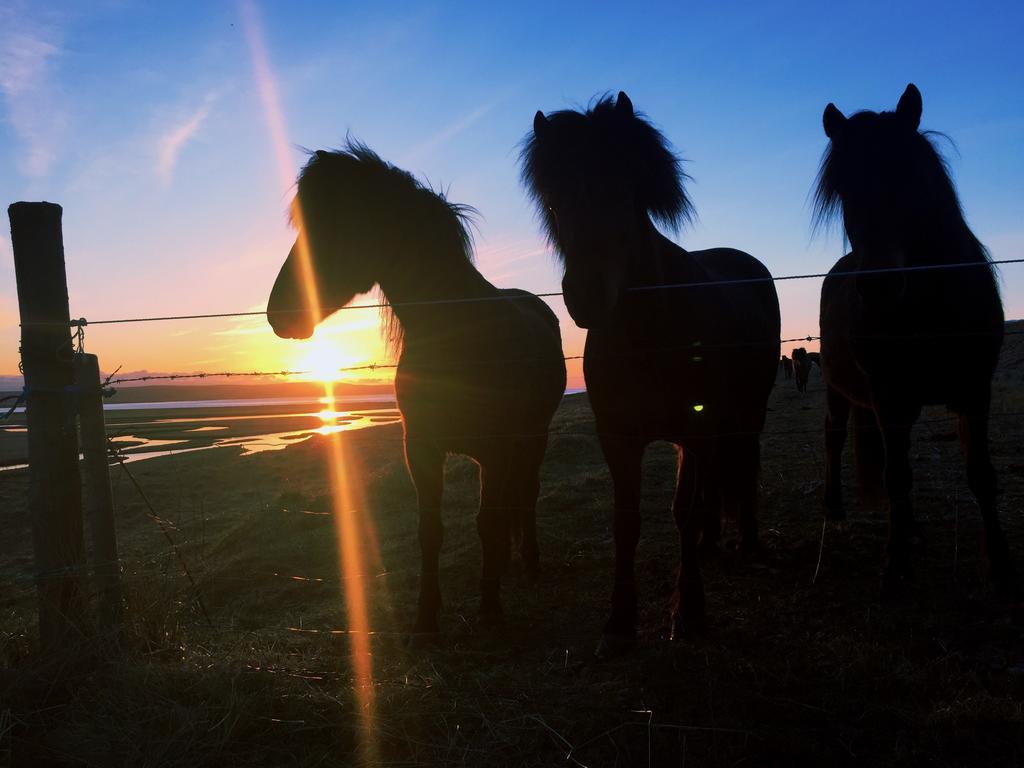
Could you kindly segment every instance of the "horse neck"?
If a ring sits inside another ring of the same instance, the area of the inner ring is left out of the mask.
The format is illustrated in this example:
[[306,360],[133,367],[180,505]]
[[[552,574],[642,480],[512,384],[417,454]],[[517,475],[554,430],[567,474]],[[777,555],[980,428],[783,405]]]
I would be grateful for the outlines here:
[[421,335],[435,331],[438,320],[445,316],[437,310],[446,306],[445,302],[454,299],[470,298],[485,295],[488,289],[493,289],[473,265],[459,254],[446,255],[442,258],[427,258],[425,254],[417,253],[396,260],[388,274],[382,276],[378,283],[384,296],[402,327],[406,342]]
[[928,213],[923,217],[918,231],[910,233],[906,256],[908,265],[917,265],[982,261],[986,258],[983,250],[969,228],[958,207],[954,205],[944,205]]
[[[686,251],[659,232],[648,219],[643,233],[631,254],[624,285],[626,289],[696,281],[700,279],[695,263]],[[667,328],[675,328],[686,304],[680,301],[678,292],[667,290],[633,292],[631,300],[622,302],[620,319],[631,327],[641,327],[647,329],[646,334],[658,336]]]
[[689,262],[686,258],[687,252],[658,231],[651,221],[647,219],[639,246],[631,255],[627,276],[627,287],[636,287],[684,281],[688,278],[688,270]]

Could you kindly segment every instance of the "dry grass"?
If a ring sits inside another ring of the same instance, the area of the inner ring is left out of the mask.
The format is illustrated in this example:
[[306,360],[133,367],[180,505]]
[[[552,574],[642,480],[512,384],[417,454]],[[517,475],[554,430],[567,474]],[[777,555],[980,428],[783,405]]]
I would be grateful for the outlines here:
[[[488,630],[475,622],[479,551],[473,516],[477,493],[474,466],[459,458],[449,461],[442,574],[444,639],[437,647],[408,649],[401,642],[415,603],[418,563],[414,493],[402,466],[398,429],[389,426],[344,437],[380,540],[380,558],[357,583],[340,581],[332,521],[330,507],[322,444],[312,442],[241,460],[225,450],[144,462],[131,467],[162,515],[171,520],[212,622],[206,623],[186,580],[129,483],[115,477],[130,616],[121,650],[100,647],[72,660],[40,659],[32,650],[34,610],[23,477],[6,476],[0,489],[3,513],[0,609],[0,765],[280,766],[357,765],[368,760],[361,744],[372,741],[380,765],[789,765],[815,763],[862,765],[1011,765],[1024,761],[1024,632],[1007,605],[989,594],[978,552],[980,524],[966,488],[951,422],[934,421],[916,428],[914,456],[917,507],[926,535],[910,596],[895,604],[876,600],[886,521],[881,510],[851,505],[849,522],[823,528],[820,511],[822,386],[815,372],[806,397],[780,381],[767,429],[808,432],[765,436],[761,525],[766,553],[748,564],[727,553],[705,565],[710,627],[705,637],[674,644],[664,638],[677,553],[670,503],[674,458],[669,446],[653,446],[646,464],[644,532],[638,564],[642,611],[640,646],[628,657],[597,663],[592,655],[607,603],[611,575],[610,486],[584,396],[568,397],[558,415],[544,471],[540,514],[543,578],[531,585],[514,569],[505,582],[506,625]],[[347,627],[343,593],[360,583],[369,592],[375,688],[371,732],[363,730],[346,637],[289,630]],[[1022,418],[995,420],[993,450],[1005,489],[1001,504],[1015,553],[1024,554]],[[1000,375],[995,411],[1024,411],[1019,367]]]

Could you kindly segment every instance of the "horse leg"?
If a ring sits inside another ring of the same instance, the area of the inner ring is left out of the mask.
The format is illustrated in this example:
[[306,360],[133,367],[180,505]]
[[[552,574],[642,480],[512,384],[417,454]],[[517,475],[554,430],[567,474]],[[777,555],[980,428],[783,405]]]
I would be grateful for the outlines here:
[[516,460],[516,470],[513,477],[516,499],[516,508],[513,516],[519,520],[521,533],[520,552],[524,570],[528,577],[535,577],[539,571],[539,549],[536,528],[536,508],[540,485],[539,474],[547,443],[547,435],[523,448],[522,453]]
[[872,410],[854,406],[852,412],[854,431],[854,449],[859,496],[864,500],[877,502],[882,498],[885,450],[876,415]]
[[699,487],[715,484],[701,481],[706,478],[708,469],[700,466],[700,457],[691,451],[680,450],[676,487],[672,510],[679,534],[680,544],[680,561],[676,587],[672,600],[671,639],[679,639],[686,634],[701,631],[705,625],[705,599],[697,551],[698,540],[701,536],[701,508],[696,502]]
[[497,455],[481,462],[481,478],[480,507],[477,519],[477,528],[482,546],[482,565],[480,615],[484,623],[496,623],[501,620],[502,611],[500,599],[500,578],[506,571],[510,560],[511,532],[511,472],[514,459],[510,452],[501,452]]
[[760,468],[760,435],[755,433],[738,435],[730,439],[731,449],[729,453],[730,461],[722,470],[728,469],[730,477],[726,478],[722,475],[723,489],[728,487],[733,496],[740,533],[740,552],[747,556],[755,554],[759,549],[759,543],[757,519],[759,472]]
[[634,573],[635,553],[640,533],[640,511],[641,473],[644,444],[638,440],[622,440],[602,437],[601,444],[614,484],[614,512],[613,529],[615,545],[615,571],[611,613],[605,625],[602,641],[597,650],[597,656],[607,656],[627,650],[636,642],[637,599]]
[[441,605],[441,597],[439,581],[439,554],[443,538],[441,507],[443,492],[443,470],[445,454],[431,442],[407,440],[405,447],[407,466],[417,493],[419,513],[419,540],[421,551],[421,577],[417,616],[413,629],[413,633],[438,633],[437,615]]
[[[699,550],[706,555],[713,555],[718,552],[725,515],[721,490],[720,473],[723,462],[718,460],[713,467],[707,467],[700,478],[692,479],[694,513],[701,519]],[[686,460],[685,454],[680,454],[680,461]],[[677,495],[679,492],[679,479],[677,475]]]
[[826,391],[825,445],[826,451],[826,468],[824,498],[825,517],[832,520],[842,520],[846,517],[843,503],[841,478],[842,454],[847,434],[847,423],[849,418],[850,404],[837,390],[829,386]]
[[961,445],[966,461],[968,485],[980,508],[983,524],[983,550],[988,561],[993,582],[997,590],[1010,595],[1017,589],[1016,578],[1006,539],[999,522],[996,500],[997,482],[995,470],[990,460],[988,442],[988,420],[989,398],[985,397],[983,401],[960,413],[958,427]]
[[894,596],[901,591],[909,577],[910,541],[913,531],[913,520],[911,500],[912,474],[909,458],[911,425],[919,413],[919,407],[914,414],[905,409],[894,412],[880,410],[878,415],[885,448],[885,486],[889,501],[889,528],[886,563],[882,584],[883,596]]

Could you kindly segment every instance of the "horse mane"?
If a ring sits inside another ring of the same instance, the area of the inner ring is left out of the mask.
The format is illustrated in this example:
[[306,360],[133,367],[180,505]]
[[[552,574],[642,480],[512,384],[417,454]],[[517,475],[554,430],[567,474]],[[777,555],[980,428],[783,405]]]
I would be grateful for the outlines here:
[[[301,211],[292,206],[289,218],[293,226],[332,228],[348,241],[361,244],[384,243],[400,256],[414,250],[416,257],[428,257],[441,268],[450,263],[473,265],[473,241],[471,229],[477,212],[473,207],[449,201],[445,193],[417,180],[412,174],[384,160],[364,143],[348,138],[340,149],[311,151],[309,160],[298,175],[296,201]],[[399,355],[403,342],[403,328],[388,300],[381,291],[381,330],[388,354]],[[352,252],[346,256],[371,261],[377,254]],[[377,270],[371,277],[373,283],[379,282],[380,274]]]
[[[935,145],[934,138],[943,138],[953,143],[947,135],[934,131],[910,131],[895,112],[876,112],[865,110],[849,116],[847,131],[859,132],[873,122],[877,130],[870,136],[870,144],[861,136],[839,139],[838,147],[835,139],[830,141],[823,154],[813,189],[813,230],[818,231],[842,221],[844,203],[839,190],[864,179],[863,175],[851,173],[852,166],[865,158],[844,159],[849,144],[859,144],[871,153],[869,161],[877,167],[897,172],[907,170],[901,180],[908,184],[907,194],[900,196],[908,206],[907,211],[915,221],[950,222],[968,237],[969,243],[977,249],[980,259],[990,260],[987,250],[977,239],[967,225],[947,160]],[[852,154],[857,155],[860,148],[854,146]]]
[[560,110],[547,115],[547,128],[542,140],[532,130],[520,144],[521,179],[540,214],[542,225],[550,242],[558,246],[557,226],[547,200],[552,191],[565,186],[565,180],[600,174],[604,181],[614,186],[628,185],[635,190],[638,205],[651,219],[674,231],[693,220],[696,213],[683,183],[690,178],[682,169],[682,159],[677,156],[665,136],[639,111],[626,116],[616,109],[616,102],[610,94],[603,94],[585,110]]

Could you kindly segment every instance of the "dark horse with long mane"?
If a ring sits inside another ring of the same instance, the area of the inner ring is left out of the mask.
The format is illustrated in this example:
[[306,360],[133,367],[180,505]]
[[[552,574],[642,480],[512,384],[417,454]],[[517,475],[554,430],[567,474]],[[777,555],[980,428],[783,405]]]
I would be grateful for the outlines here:
[[852,251],[837,262],[824,282],[821,299],[821,362],[827,390],[825,507],[832,519],[844,517],[840,481],[841,455],[851,408],[860,425],[872,416],[880,430],[884,452],[884,482],[889,501],[890,526],[883,592],[897,591],[909,573],[909,539],[912,535],[910,433],[923,405],[943,404],[958,414],[960,438],[966,461],[968,484],[979,505],[984,527],[984,544],[996,584],[1010,589],[1013,571],[1006,541],[997,519],[996,475],[988,453],[988,425],[992,380],[1003,338],[1003,308],[987,251],[968,228],[948,170],[926,133],[918,131],[923,104],[918,89],[910,84],[893,112],[862,111],[847,118],[831,103],[823,113],[824,130],[831,141],[823,159],[816,186],[816,221],[821,224],[841,215]]
[[[396,399],[403,419],[407,465],[418,496],[422,567],[419,605],[413,632],[436,633],[441,602],[437,563],[443,534],[441,515],[444,462],[448,453],[467,454],[481,466],[481,497],[477,525],[482,544],[481,614],[493,620],[500,614],[499,579],[508,565],[513,531],[521,535],[521,555],[527,571],[536,571],[539,559],[535,520],[540,465],[545,452],[549,424],[565,390],[566,376],[557,318],[542,300],[524,291],[496,288],[474,268],[466,207],[451,203],[404,171],[387,163],[362,144],[350,143],[343,151],[317,151],[299,175],[293,221],[301,232],[274,285],[268,305],[268,319],[278,337],[307,338],[322,319],[377,284],[387,301],[385,324],[391,344],[400,352],[395,382]],[[315,278],[315,301],[311,299],[301,277],[310,271]],[[311,270],[302,265],[304,239]]]
[[[704,595],[697,554],[701,537],[714,543],[722,511],[738,517],[743,548],[753,550],[757,543],[756,513],[761,432],[780,353],[780,317],[776,292],[769,271],[749,254],[726,248],[687,252],[659,232],[654,222],[674,228],[690,219],[693,207],[684,190],[685,173],[664,136],[634,109],[626,94],[620,92],[616,99],[602,98],[586,111],[537,112],[522,152],[523,180],[538,207],[544,228],[564,264],[563,293],[569,312],[579,327],[588,328],[583,369],[599,437],[614,483],[615,580],[611,608],[599,654],[627,647],[635,640],[637,603],[633,564],[640,533],[641,467],[645,447],[654,440],[670,441],[679,447],[679,466],[673,512],[680,534],[680,566],[672,618],[672,636],[704,625]],[[676,283],[690,287],[658,288]]]

